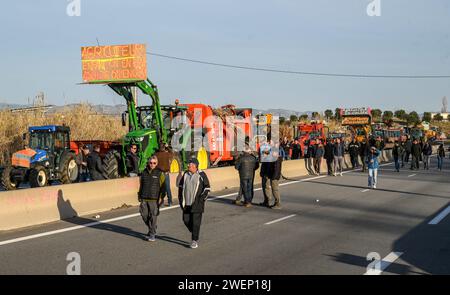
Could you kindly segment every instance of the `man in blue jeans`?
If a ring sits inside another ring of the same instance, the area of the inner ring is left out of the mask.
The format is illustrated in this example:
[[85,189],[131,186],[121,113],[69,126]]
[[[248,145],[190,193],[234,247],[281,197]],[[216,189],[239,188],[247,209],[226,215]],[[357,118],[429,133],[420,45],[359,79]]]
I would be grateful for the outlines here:
[[369,174],[368,179],[368,186],[373,189],[376,189],[377,181],[378,168],[379,168],[378,156],[380,155],[380,151],[375,148],[377,147],[371,147],[370,151],[367,157],[367,161]]

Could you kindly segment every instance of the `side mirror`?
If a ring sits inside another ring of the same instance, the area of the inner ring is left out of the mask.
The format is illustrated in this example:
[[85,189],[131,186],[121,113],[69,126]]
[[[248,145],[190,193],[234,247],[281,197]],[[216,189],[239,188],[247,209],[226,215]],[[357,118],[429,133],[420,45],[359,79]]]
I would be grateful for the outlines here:
[[122,114],[122,126],[125,127],[126,125],[127,118],[127,114],[125,112],[123,113]]

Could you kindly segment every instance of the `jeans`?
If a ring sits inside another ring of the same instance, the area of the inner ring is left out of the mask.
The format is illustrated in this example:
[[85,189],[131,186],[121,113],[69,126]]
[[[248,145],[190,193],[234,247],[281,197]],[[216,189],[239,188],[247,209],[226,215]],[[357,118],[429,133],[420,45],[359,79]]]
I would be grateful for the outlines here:
[[438,163],[438,169],[441,170],[442,170],[443,162],[444,157],[440,156],[437,157]]
[[430,160],[430,156],[428,155],[423,155],[423,157],[424,169],[425,169],[429,170]]
[[376,186],[377,182],[377,174],[378,169],[369,168],[368,171],[369,171],[368,180],[368,185],[369,187],[373,187]]
[[394,157],[395,167],[396,171],[399,171],[400,169],[400,164],[398,156],[396,157]]
[[252,179],[240,179],[240,188],[242,191],[244,198],[245,203],[250,204],[252,201],[252,188],[253,184]]
[[164,173],[165,179],[165,183],[166,195],[168,200],[168,204],[169,206],[172,205],[172,198],[170,182],[170,173],[166,172],[168,173]]
[[[334,156],[334,173],[342,173],[344,164],[344,157],[342,156]],[[337,168],[337,167],[339,166],[339,172]]]

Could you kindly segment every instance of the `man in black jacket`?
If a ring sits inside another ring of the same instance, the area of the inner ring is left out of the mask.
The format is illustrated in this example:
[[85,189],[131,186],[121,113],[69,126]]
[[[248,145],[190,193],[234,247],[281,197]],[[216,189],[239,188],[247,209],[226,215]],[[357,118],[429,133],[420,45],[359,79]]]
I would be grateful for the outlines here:
[[87,157],[87,168],[88,168],[91,179],[92,180],[103,180],[105,179],[104,175],[105,173],[99,153],[100,151],[100,145],[96,144],[93,148],[93,152],[89,153]]
[[128,175],[129,177],[133,177],[138,176],[139,168],[139,158],[137,154],[137,145],[133,144],[132,144],[129,151],[126,156],[126,164]]
[[353,138],[351,143],[349,145],[348,149],[350,157],[352,168],[353,169],[357,168],[359,166],[358,163],[358,158],[360,147],[360,146],[356,140],[356,138]]
[[332,165],[334,160],[333,147],[333,143],[332,139],[328,139],[324,149],[325,149],[324,156],[324,157],[326,160],[328,175],[330,175],[331,176],[333,172],[333,165]]
[[[261,205],[275,209],[281,209],[281,204],[279,190],[279,181],[281,177],[282,162],[283,160],[278,151],[273,150],[271,156],[272,161],[266,161],[261,164],[261,168],[260,175],[262,178],[262,187],[264,196],[264,200]],[[270,188],[275,201],[274,205],[270,206],[271,197],[270,192]]]
[[157,217],[159,214],[159,207],[163,198],[162,198],[165,193],[165,178],[163,172],[157,167],[158,163],[158,157],[154,156],[149,159],[147,168],[142,173],[140,180],[140,187],[138,193],[138,199],[140,202],[140,213],[143,220],[149,229],[148,234],[145,238],[148,241],[152,242],[156,241]]
[[188,171],[184,173],[183,177],[180,180],[178,187],[178,193],[179,203],[183,213],[183,222],[192,234],[192,241],[190,246],[193,250],[198,247],[198,242],[199,238],[202,215],[204,211],[204,205],[210,191],[210,184],[207,175],[202,171],[198,170],[199,162],[195,157],[189,160]]
[[414,139],[411,148],[411,152],[412,158],[411,165],[410,170],[419,169],[419,161],[421,156],[422,150],[420,145],[417,139]]
[[241,157],[239,157],[235,164],[235,169],[239,170],[240,184],[240,190],[242,191],[244,198],[244,206],[248,209],[251,205],[252,200],[253,180],[255,172],[259,167],[259,164],[256,158],[251,152],[250,148],[246,146],[246,149]]
[[292,158],[293,160],[298,159],[302,156],[301,146],[300,145],[297,138],[292,145]]
[[362,167],[362,172],[365,172],[366,170],[366,159],[369,153],[369,148],[370,148],[367,142],[367,139],[363,139],[363,140],[360,145],[359,153],[360,159],[361,157]]

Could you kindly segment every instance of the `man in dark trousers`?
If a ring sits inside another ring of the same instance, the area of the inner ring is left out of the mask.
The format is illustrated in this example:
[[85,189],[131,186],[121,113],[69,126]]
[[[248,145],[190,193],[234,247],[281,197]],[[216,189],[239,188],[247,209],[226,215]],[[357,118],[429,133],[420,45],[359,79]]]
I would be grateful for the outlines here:
[[333,163],[334,159],[333,148],[333,143],[332,139],[328,139],[326,144],[325,147],[324,158],[326,159],[327,169],[328,175],[331,176],[333,172]]
[[302,156],[301,151],[301,147],[299,143],[298,139],[295,139],[294,143],[292,145],[292,158],[293,160],[298,159]]
[[350,157],[352,168],[353,169],[357,168],[359,166],[358,163],[358,158],[360,147],[357,141],[356,142],[356,138],[353,138],[351,143],[349,144],[348,149]]
[[235,164],[235,169],[239,170],[240,184],[240,190],[242,191],[244,198],[244,206],[247,208],[251,207],[252,197],[253,183],[253,179],[255,171],[259,168],[259,163],[255,156],[251,153],[251,149],[247,146],[246,149],[243,154],[243,155],[239,157]]
[[190,247],[193,249],[198,248],[198,244],[202,215],[204,211],[204,205],[210,191],[210,184],[207,175],[202,171],[198,170],[199,163],[196,158],[189,159],[188,170],[180,180],[178,193],[179,203],[183,213],[183,222],[192,234],[192,241]]
[[432,154],[432,148],[428,141],[426,141],[423,146],[422,152],[423,154],[423,159],[424,169],[429,170],[430,161],[430,157]]
[[359,153],[360,159],[361,157],[362,167],[362,172],[365,172],[366,170],[366,159],[368,155],[369,151],[369,147],[370,148],[368,144],[367,139],[363,139],[363,140],[360,145]]
[[158,163],[158,157],[154,156],[149,159],[146,169],[142,172],[140,180],[140,187],[138,193],[138,199],[140,202],[140,213],[143,220],[149,229],[148,234],[144,239],[153,243],[156,239],[157,217],[159,214],[159,208],[165,189],[165,180],[163,172],[157,167]]
[[320,139],[319,138],[316,142],[314,156],[314,169],[316,173],[316,175],[320,175],[320,174],[322,159],[324,155],[324,148],[322,143]]
[[137,146],[136,144],[132,144],[129,151],[126,156],[126,162],[127,172],[129,177],[134,177],[138,176],[139,168],[139,158],[137,154]]
[[419,169],[419,162],[421,155],[422,152],[421,147],[417,139],[414,139],[411,147],[411,151],[412,159],[410,168],[411,170],[418,169]]
[[87,157],[87,167],[92,181],[98,180],[102,180],[106,179],[104,176],[105,173],[99,153],[100,153],[100,145],[96,144],[95,144],[93,148],[93,152],[89,153]]
[[[155,155],[158,159],[158,167],[163,173],[165,177],[165,194],[167,197],[168,202],[168,206],[172,206],[172,194],[170,184],[170,165],[173,159],[173,155],[164,144],[160,144],[160,149]],[[162,199],[162,206],[164,205]]]
[[[272,150],[270,155],[268,156],[268,160],[262,162],[261,167],[260,175],[262,178],[262,185],[264,200],[260,205],[262,205],[274,209],[281,209],[281,203],[279,189],[279,181],[281,177],[281,173],[282,165],[283,158],[277,150]],[[275,200],[274,205],[270,206],[271,198],[271,194]]]

